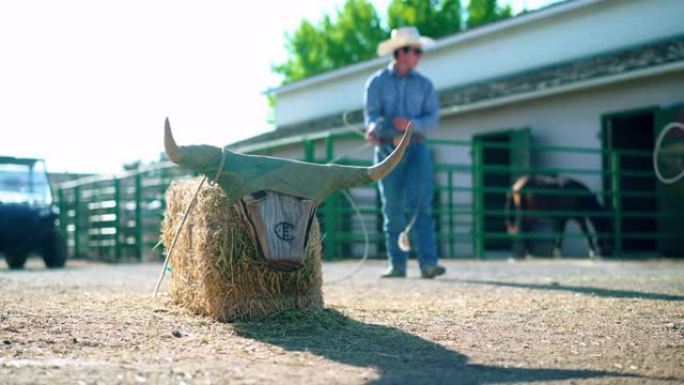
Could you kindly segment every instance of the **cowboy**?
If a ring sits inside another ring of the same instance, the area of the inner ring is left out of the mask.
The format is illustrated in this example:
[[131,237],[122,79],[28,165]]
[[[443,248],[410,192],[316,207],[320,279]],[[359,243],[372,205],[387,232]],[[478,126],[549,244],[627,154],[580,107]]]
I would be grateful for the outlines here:
[[[423,55],[423,47],[432,43],[432,39],[420,36],[418,29],[414,27],[404,27],[393,30],[389,39],[379,43],[377,50],[378,56],[393,54],[394,60],[386,67],[373,74],[366,82],[364,100],[364,115],[367,128],[366,140],[375,146],[374,162],[379,162],[389,155],[409,126],[413,128],[413,136],[404,158],[392,172],[379,182],[384,221],[383,228],[386,234],[386,247],[388,252],[389,266],[382,278],[398,278],[406,276],[408,253],[408,237],[403,232],[413,228],[417,245],[418,259],[422,278],[433,278],[445,273],[445,268],[438,264],[434,219],[431,212],[432,182],[432,162],[429,148],[425,140],[428,131],[436,126],[439,120],[439,105],[432,81],[414,70]],[[405,202],[413,215],[408,228],[405,216]]]

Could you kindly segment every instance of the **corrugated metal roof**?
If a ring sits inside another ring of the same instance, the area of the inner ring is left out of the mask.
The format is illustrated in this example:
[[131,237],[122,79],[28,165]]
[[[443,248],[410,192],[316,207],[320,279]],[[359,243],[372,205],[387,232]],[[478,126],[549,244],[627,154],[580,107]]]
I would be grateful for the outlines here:
[[[458,44],[501,32],[525,24],[552,17],[605,1],[606,0],[568,0],[564,2],[555,3],[545,7],[510,18],[464,31],[435,41],[426,51],[440,50]],[[387,56],[377,58],[354,64],[330,71],[265,91],[266,94],[276,94],[294,91],[333,79],[360,72],[366,71],[387,63]]]

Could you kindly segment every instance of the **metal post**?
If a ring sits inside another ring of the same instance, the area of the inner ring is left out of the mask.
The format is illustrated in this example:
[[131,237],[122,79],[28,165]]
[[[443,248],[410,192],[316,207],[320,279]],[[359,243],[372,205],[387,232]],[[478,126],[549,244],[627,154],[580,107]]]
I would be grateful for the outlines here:
[[484,184],[482,172],[483,172],[483,145],[482,141],[477,140],[473,142],[472,152],[473,150],[472,158],[473,192],[474,218],[474,229],[473,236],[475,257],[479,259],[484,258],[485,248],[484,219]]
[[[68,239],[67,226],[66,204],[64,197],[64,192],[62,188],[58,188],[57,193],[58,191],[58,196],[59,218],[59,226],[66,240]],[[66,252],[68,253],[68,247]],[[67,253],[67,258],[69,256]]]
[[620,257],[622,253],[623,234],[622,233],[622,206],[621,175],[620,154],[616,152],[611,152],[611,194],[614,224],[614,234],[615,254]]
[[114,224],[115,232],[114,236],[115,244],[115,250],[114,255],[116,259],[121,259],[121,238],[123,233],[121,230],[122,223],[121,219],[122,213],[121,201],[122,203],[121,194],[121,178],[115,178],[113,182],[114,182],[114,187],[115,215]]
[[304,160],[308,162],[313,162],[315,158],[315,144],[313,140],[307,139],[304,143]]
[[[325,230],[327,234],[324,241],[324,256],[325,260],[334,260],[337,249],[336,235],[337,231],[336,227],[338,218],[337,217],[335,207],[338,201],[338,193],[333,193],[326,199],[322,208],[323,210],[323,221],[325,225]],[[334,158],[334,139],[330,134],[326,139],[326,163],[332,161]],[[307,148],[307,153],[311,153],[307,157],[313,158],[313,146],[310,144]],[[307,144],[312,142],[308,141]]]
[[334,138],[331,134],[326,137],[326,143],[325,141],[326,149],[326,163],[331,162],[334,158]]
[[454,241],[453,237],[454,231],[454,215],[453,188],[454,187],[453,180],[453,170],[448,170],[447,192],[448,196],[447,203],[448,201],[448,205],[449,231],[449,235],[447,239],[449,243],[449,257],[453,258],[455,254]]
[[74,254],[73,256],[77,258],[80,256],[80,232],[81,228],[80,221],[80,186],[76,186],[74,189]]
[[324,242],[324,254],[325,260],[331,260],[335,259],[337,248],[337,215],[336,208],[338,201],[339,193],[333,193],[327,198],[323,207],[323,217],[324,219],[326,236]]
[[142,209],[143,193],[142,178],[140,173],[136,173],[135,178],[135,242],[136,258],[141,261],[144,253],[143,234],[143,222]]

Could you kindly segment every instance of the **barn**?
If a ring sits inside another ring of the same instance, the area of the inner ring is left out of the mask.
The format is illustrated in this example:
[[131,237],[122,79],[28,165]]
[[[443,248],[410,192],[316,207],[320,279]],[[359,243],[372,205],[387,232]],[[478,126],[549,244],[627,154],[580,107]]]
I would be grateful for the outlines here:
[[[658,183],[653,170],[651,154],[657,132],[670,121],[683,118],[684,88],[684,3],[678,0],[644,1],[572,0],[437,40],[434,45],[428,48],[418,69],[434,81],[441,105],[441,123],[430,135],[435,160],[436,208],[441,252],[445,257],[492,256],[510,253],[511,241],[504,231],[502,212],[505,189],[520,175],[530,172],[574,177],[589,185],[610,211],[619,255],[684,255],[684,246],[675,239],[683,235],[682,206],[683,190]],[[371,148],[363,148],[358,132],[363,131],[362,116],[363,87],[368,76],[388,63],[389,58],[376,58],[269,90],[278,99],[275,111],[276,130],[231,145],[241,151],[329,162],[342,154],[353,152],[349,162],[371,159]],[[356,220],[334,220],[329,214],[327,223],[335,228],[336,240],[359,240]],[[582,256],[587,251],[576,224],[567,226],[564,254]],[[550,242],[544,234],[549,225],[542,220],[537,223],[536,253],[547,254]],[[372,191],[358,190],[353,195],[370,206],[377,205]],[[332,248],[342,246],[332,238],[327,245],[332,256]],[[371,229],[378,229],[378,217],[370,216]]]
[[[418,70],[433,79],[440,102],[441,122],[428,136],[435,163],[433,205],[441,258],[498,258],[512,256],[523,237],[532,240],[534,255],[552,255],[550,218],[559,213],[537,212],[529,214],[539,219],[532,231],[512,237],[505,230],[505,196],[512,183],[520,176],[530,173],[571,177],[583,182],[604,206],[604,210],[561,213],[608,219],[611,229],[599,229],[599,235],[615,241],[615,257],[684,257],[684,185],[684,181],[669,185],[657,180],[652,161],[655,138],[670,122],[684,120],[684,1],[674,0],[649,1],[571,0],[443,38],[427,49]],[[268,90],[277,99],[274,130],[228,145],[231,149],[250,154],[271,155],[322,163],[370,165],[372,149],[364,140],[362,105],[364,84],[369,75],[388,64],[389,58],[376,58]],[[57,191],[61,226],[67,236],[69,255],[109,259],[158,257],[159,220],[165,210],[164,193],[172,179],[186,176],[172,164],[162,163],[117,175],[88,178],[62,184]],[[372,185],[330,195],[316,213],[323,230],[324,259],[358,257],[367,254],[384,258],[384,238],[377,187]],[[579,227],[572,221],[566,228],[563,256],[587,257],[588,251]]]

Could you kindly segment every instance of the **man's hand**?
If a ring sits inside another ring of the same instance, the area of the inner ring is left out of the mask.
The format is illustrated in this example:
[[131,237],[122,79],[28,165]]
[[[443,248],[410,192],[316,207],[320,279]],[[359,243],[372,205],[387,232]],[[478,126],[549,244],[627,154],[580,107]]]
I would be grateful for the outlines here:
[[376,132],[373,130],[368,130],[365,135],[366,141],[371,145],[378,145],[379,143],[378,137]]
[[408,127],[410,122],[410,120],[402,117],[398,117],[393,119],[393,124],[396,129],[401,132],[405,132]]

